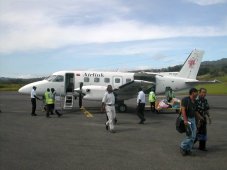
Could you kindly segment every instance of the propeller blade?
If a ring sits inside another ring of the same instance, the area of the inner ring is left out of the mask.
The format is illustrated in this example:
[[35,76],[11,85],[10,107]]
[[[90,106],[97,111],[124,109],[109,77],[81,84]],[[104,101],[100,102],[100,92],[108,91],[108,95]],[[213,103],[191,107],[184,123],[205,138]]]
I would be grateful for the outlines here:
[[82,97],[82,91],[83,83],[81,81],[80,85],[80,89],[79,98],[79,108],[83,107],[82,106],[82,99],[83,95]]

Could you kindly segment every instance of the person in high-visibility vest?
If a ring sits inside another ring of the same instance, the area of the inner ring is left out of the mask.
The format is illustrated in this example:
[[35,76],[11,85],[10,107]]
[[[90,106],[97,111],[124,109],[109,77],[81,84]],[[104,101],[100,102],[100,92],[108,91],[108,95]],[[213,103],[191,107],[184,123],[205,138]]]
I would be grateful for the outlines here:
[[47,89],[43,96],[43,103],[45,104],[44,109],[46,112],[47,110],[47,102],[48,96],[48,92],[50,92],[50,89],[48,87]]
[[54,110],[55,112],[58,116],[59,117],[63,115],[59,113],[55,108],[55,100],[56,92],[54,88],[51,88],[50,97],[52,100],[51,109],[51,113],[52,115]]
[[50,111],[53,115],[53,111],[52,106],[54,103],[54,101],[52,97],[51,98],[51,94],[50,89],[46,89],[48,90],[45,92],[45,100],[47,108],[46,113],[46,117],[50,118],[48,117],[50,117]]
[[167,91],[166,97],[168,102],[171,103],[172,99],[175,98],[175,95],[172,89],[173,88],[169,88],[168,93]]
[[155,107],[156,97],[155,93],[153,89],[151,89],[151,92],[149,94],[149,100],[152,113],[153,112],[155,112]]

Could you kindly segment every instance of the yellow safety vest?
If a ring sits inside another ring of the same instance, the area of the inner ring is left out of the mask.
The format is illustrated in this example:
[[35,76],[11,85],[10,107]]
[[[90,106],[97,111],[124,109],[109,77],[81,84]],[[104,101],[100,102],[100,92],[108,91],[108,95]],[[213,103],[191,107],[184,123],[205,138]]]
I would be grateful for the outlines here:
[[47,104],[49,94],[48,96],[48,93],[50,93],[46,91],[44,94],[45,103]]
[[52,97],[51,99],[51,95],[50,92],[45,92],[45,96],[46,104],[54,104],[54,101]]
[[154,92],[152,90],[149,94],[149,102],[155,102],[156,101],[156,97]]

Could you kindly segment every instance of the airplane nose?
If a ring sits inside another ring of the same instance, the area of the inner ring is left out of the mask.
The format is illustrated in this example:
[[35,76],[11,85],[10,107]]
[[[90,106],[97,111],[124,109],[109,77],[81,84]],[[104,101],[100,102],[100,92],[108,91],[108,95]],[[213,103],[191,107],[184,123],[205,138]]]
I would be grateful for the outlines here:
[[25,86],[21,87],[18,91],[20,93],[24,93],[24,87]]
[[22,93],[22,88],[21,88],[17,91],[20,93]]
[[22,87],[18,90],[19,93],[24,94],[30,94],[31,87],[28,87],[27,85]]

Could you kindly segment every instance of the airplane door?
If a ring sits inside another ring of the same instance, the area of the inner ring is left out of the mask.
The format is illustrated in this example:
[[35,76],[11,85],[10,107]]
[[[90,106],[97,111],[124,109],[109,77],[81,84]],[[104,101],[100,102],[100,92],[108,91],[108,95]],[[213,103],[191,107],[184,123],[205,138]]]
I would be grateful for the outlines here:
[[113,88],[117,88],[123,84],[123,78],[118,76],[119,77],[113,77]]
[[74,86],[75,88],[74,79],[74,73],[66,73],[65,78],[65,90],[66,94],[68,92],[74,92]]

